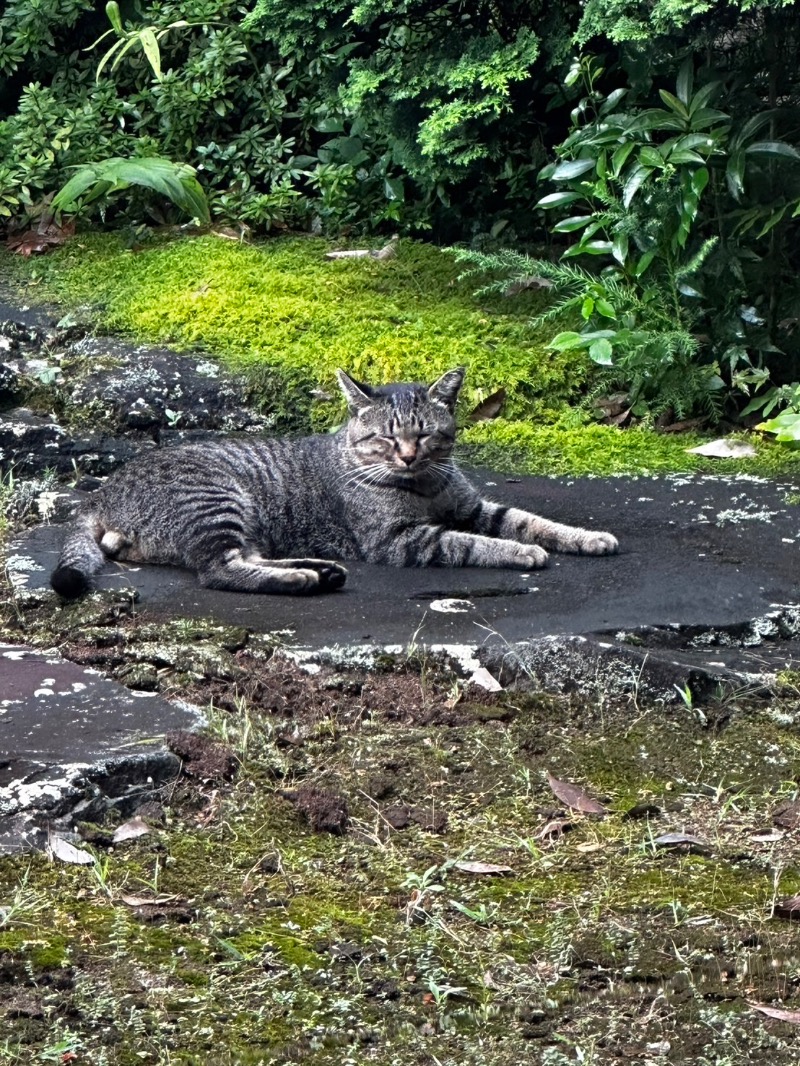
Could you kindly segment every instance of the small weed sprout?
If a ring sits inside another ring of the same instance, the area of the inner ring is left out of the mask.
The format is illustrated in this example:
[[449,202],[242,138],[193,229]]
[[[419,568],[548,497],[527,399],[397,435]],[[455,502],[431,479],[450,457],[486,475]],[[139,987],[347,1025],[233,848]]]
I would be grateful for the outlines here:
[[488,906],[483,902],[473,908],[469,907],[463,903],[451,899],[449,901],[450,905],[478,924],[483,925],[488,925],[495,917],[499,909],[499,904],[495,902]]

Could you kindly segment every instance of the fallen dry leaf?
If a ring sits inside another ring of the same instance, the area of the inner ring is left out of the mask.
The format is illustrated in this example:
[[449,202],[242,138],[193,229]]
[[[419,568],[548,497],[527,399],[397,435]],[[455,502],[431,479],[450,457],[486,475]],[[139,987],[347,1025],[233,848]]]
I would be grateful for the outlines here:
[[800,1025],[800,1010],[788,1010],[770,1007],[748,1001],[748,1005],[753,1009],[761,1013],[770,1018],[790,1023],[791,1024]]
[[751,834],[749,838],[751,841],[767,843],[776,842],[784,838],[786,834],[781,830],[770,828]]
[[602,847],[602,844],[597,842],[584,842],[576,846],[576,850],[581,853],[587,854],[599,851]]
[[87,865],[93,864],[95,861],[94,857],[87,851],[79,849],[61,837],[55,836],[51,836],[48,840],[47,849],[52,858],[56,858],[65,863]]
[[555,796],[569,807],[582,813],[599,814],[606,814],[606,808],[598,801],[589,796],[585,791],[573,784],[556,778],[548,772],[548,783]]
[[705,416],[700,418],[686,419],[674,422],[660,427],[660,432],[665,433],[677,433],[686,432],[701,428],[708,420]]
[[112,843],[116,844],[123,841],[136,838],[151,832],[150,828],[144,820],[138,817],[134,817],[117,828],[113,834],[112,839]]
[[478,875],[503,875],[513,872],[511,868],[505,865],[501,865],[477,861],[462,861],[454,863],[454,868],[462,872]]
[[48,215],[43,217],[38,226],[22,233],[11,236],[7,239],[7,247],[13,252],[29,257],[33,254],[45,253],[49,248],[62,244],[74,235],[75,227],[72,221],[59,226],[52,222],[52,216]]
[[722,438],[694,448],[686,449],[687,453],[709,457],[724,458],[743,458],[752,457],[757,454],[756,449],[752,445],[742,441],[729,440]]
[[800,800],[787,800],[778,805],[773,812],[772,817],[775,824],[784,828],[792,829],[800,827]]
[[501,412],[505,402],[507,395],[505,388],[500,388],[493,393],[474,408],[469,417],[471,421],[475,422],[487,420],[492,420],[498,417]]
[[662,848],[671,848],[680,849],[698,854],[709,854],[711,849],[708,843],[697,837],[683,833],[676,832],[663,834],[653,840],[654,846]]
[[574,828],[574,823],[569,819],[554,819],[547,822],[536,835],[536,839],[543,840],[553,836],[560,836]]
[[175,902],[180,898],[177,894],[165,895],[147,896],[131,894],[124,894],[120,896],[122,902],[131,907],[158,906]]

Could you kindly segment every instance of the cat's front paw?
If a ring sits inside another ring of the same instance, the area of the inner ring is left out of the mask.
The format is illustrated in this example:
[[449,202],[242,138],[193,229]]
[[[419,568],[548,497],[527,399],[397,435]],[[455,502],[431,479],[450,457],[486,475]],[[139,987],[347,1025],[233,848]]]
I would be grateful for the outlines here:
[[544,568],[548,563],[548,553],[542,548],[537,545],[531,544],[520,544],[515,555],[515,563],[520,569],[529,570]]
[[611,533],[600,531],[582,531],[578,546],[579,553],[589,555],[606,555],[618,553],[619,547],[617,539]]

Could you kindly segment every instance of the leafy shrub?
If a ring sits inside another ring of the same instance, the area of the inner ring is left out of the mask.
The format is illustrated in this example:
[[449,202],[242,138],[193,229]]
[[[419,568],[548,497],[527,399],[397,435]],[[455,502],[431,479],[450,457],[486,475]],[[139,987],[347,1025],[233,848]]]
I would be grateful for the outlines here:
[[133,185],[149,189],[168,199],[191,217],[207,222],[209,218],[208,204],[204,193],[196,178],[194,169],[185,164],[176,164],[160,158],[112,159],[94,164],[87,164],[80,168],[52,200],[52,210],[59,212],[77,213],[81,207],[101,197],[106,198]]
[[[713,106],[722,86],[713,80],[695,90],[692,60],[683,63],[674,92],[659,89],[660,107],[624,88],[601,92],[602,66],[590,57],[575,63],[566,80],[567,88],[581,81],[585,94],[573,111],[574,129],[556,151],[558,159],[541,173],[560,187],[540,200],[540,208],[568,215],[553,225],[553,233],[574,238],[559,264],[512,253],[488,254],[462,250],[458,257],[472,266],[471,273],[492,271],[498,275],[488,290],[519,288],[525,277],[538,276],[551,286],[557,300],[538,324],[567,315],[584,322],[580,330],[561,331],[550,343],[555,351],[582,350],[605,370],[605,383],[628,391],[628,404],[636,416],[669,411],[681,419],[699,410],[716,419],[722,408],[725,372],[730,386],[745,391],[765,384],[770,370],[759,355],[777,350],[758,328],[764,322],[745,298],[743,272],[739,270],[735,286],[719,287],[720,278],[736,273],[736,239],[751,230],[750,246],[780,225],[786,216],[800,214],[800,166],[800,152],[784,141],[756,139],[775,114],[755,115],[737,129],[728,114]],[[758,167],[762,158],[772,158],[789,170],[780,203],[759,198]],[[704,209],[706,196],[713,195],[714,209]],[[588,265],[575,266],[566,261],[578,257]],[[587,268],[593,258],[600,269]]]

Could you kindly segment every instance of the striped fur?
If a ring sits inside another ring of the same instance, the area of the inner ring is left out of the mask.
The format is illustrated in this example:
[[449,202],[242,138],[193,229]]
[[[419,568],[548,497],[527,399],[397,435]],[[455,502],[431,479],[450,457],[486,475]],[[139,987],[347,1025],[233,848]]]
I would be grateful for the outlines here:
[[407,384],[373,387],[357,383],[340,371],[338,377],[350,409],[350,421],[336,434],[293,440],[218,440],[169,448],[138,458],[111,477],[84,505],[68,534],[50,584],[65,599],[85,593],[106,558],[188,567],[206,587],[251,592],[297,594],[336,590],[344,584],[347,570],[337,561],[353,559],[396,566],[480,566],[528,570],[546,565],[548,550],[598,555],[616,552],[618,543],[611,534],[569,527],[483,499],[450,459],[455,436],[454,409],[464,373],[454,369],[429,387]]

